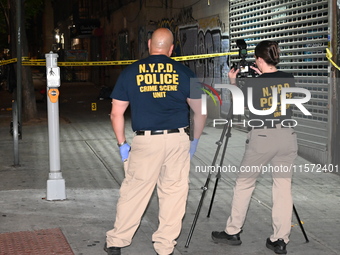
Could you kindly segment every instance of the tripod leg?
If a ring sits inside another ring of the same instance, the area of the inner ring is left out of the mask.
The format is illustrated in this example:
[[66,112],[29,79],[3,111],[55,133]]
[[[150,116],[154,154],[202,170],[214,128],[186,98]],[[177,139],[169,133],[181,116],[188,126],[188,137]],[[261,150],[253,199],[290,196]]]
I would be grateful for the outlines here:
[[208,212],[207,216],[209,219],[211,211],[215,195],[219,179],[219,177],[216,178],[216,179],[214,188],[212,196],[211,201]]
[[[218,174],[217,172],[215,184],[212,196],[209,208],[207,216],[209,219],[212,208],[212,207],[214,200],[215,195],[217,188],[218,182],[221,176],[221,171],[219,168]],[[222,167],[226,151],[228,142],[229,141],[229,137],[231,137],[231,126],[232,125],[228,124],[227,134],[226,135],[226,139],[223,151],[221,156],[220,167]]]
[[[211,172],[210,170],[205,184],[202,188],[203,190],[202,195],[194,218],[185,246],[187,249],[189,246],[190,241],[193,234],[194,229],[196,225],[199,214],[202,206],[206,191],[207,191],[211,176]],[[224,136],[225,136],[228,131],[228,133],[227,140],[230,135],[230,133],[231,125],[225,125],[221,134],[220,139],[215,143],[218,145],[213,159],[212,166],[215,166],[220,149],[223,143]],[[230,123],[230,119],[232,118],[232,111],[233,113],[232,103],[227,118],[229,120],[228,123]],[[216,183],[215,186],[217,187]]]
[[298,221],[300,227],[302,231],[304,236],[307,243],[309,242],[309,240],[302,224],[299,216],[296,209],[294,203],[293,205],[293,210],[295,214]]
[[[199,202],[198,208],[197,208],[193,222],[191,227],[189,233],[185,246],[187,249],[189,246],[189,244],[196,225],[203,202],[205,195],[206,191],[208,190],[208,186],[210,181],[211,176],[211,172],[209,172],[205,185],[202,188],[203,190],[201,198]],[[227,125],[225,125],[221,135],[220,138],[220,140],[215,143],[218,145],[218,146],[216,150],[214,158],[212,163],[213,167],[216,163],[220,148],[223,142],[223,139],[227,131]]]
[[211,173],[209,173],[208,177],[204,186],[205,187],[202,187],[203,190],[201,198],[199,202],[198,208],[197,208],[193,222],[191,227],[189,233],[187,240],[185,244],[185,248],[188,248],[191,240],[192,234],[193,236],[194,229],[196,225],[199,215],[203,202],[205,195],[206,191],[207,191],[210,179]]

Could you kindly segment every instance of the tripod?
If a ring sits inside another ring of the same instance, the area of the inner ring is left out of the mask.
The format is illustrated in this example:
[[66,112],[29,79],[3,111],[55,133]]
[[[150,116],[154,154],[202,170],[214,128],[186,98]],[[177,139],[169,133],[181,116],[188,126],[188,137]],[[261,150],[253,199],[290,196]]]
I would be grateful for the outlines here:
[[[225,124],[219,140],[216,142],[217,148],[212,162],[212,166],[215,166],[220,150],[225,138],[226,138],[225,142],[220,161],[220,167],[216,175],[216,179],[214,188],[209,208],[207,217],[210,217],[210,215],[212,208],[217,188],[219,179],[221,178],[221,169],[226,151],[228,142],[231,136],[232,120],[233,116],[232,113],[233,109],[232,108],[233,105],[231,101],[231,106],[228,113],[227,118],[227,123]],[[206,180],[206,181],[203,187],[201,188],[203,191],[197,208],[192,225],[189,232],[187,240],[185,244],[185,248],[188,248],[195,228],[198,219],[205,195],[205,194],[208,189],[212,173],[210,170]],[[307,244],[309,240],[303,226],[294,204],[293,205],[293,210],[295,214]]]
[[[231,120],[233,115],[232,114],[232,102],[227,117],[227,122],[224,126],[220,138],[216,143],[217,144],[217,148],[212,162],[212,166],[215,166],[220,150],[221,147],[223,143],[224,137],[226,137],[226,142],[225,142],[223,150],[221,159],[220,166],[222,166],[229,138],[231,135],[231,126],[232,128]],[[194,229],[196,225],[206,192],[208,188],[212,173],[210,170],[204,185],[201,189],[203,190],[201,198],[197,209],[194,218],[185,246],[188,249],[189,245]],[[216,176],[216,181],[215,183],[213,195],[209,209],[209,216],[212,207],[214,198],[218,183],[218,181],[221,175],[220,172],[220,168]]]

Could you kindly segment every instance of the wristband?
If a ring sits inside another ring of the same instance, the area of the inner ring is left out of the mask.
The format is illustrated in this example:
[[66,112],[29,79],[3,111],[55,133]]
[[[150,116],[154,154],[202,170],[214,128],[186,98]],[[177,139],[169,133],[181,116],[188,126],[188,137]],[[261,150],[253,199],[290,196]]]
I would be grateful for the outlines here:
[[126,140],[125,141],[121,143],[117,143],[118,147],[120,147],[127,143]]

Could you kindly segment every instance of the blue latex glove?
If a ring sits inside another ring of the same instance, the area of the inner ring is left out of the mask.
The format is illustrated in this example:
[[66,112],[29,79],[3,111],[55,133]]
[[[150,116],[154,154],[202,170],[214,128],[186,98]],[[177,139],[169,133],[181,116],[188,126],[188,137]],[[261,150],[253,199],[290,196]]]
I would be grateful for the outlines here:
[[121,158],[123,162],[127,160],[128,158],[131,147],[130,146],[128,143],[127,143],[123,144],[123,145],[119,147]]
[[196,151],[199,140],[200,139],[196,139],[196,137],[192,142],[191,140],[190,149],[190,159],[192,158]]

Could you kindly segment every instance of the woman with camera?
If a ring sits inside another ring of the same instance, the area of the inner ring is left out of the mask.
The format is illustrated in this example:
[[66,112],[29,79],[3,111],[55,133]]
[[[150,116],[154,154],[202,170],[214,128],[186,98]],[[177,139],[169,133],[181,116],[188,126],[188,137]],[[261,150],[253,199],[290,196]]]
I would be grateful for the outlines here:
[[[249,120],[252,124],[248,129],[245,151],[237,179],[234,188],[231,212],[224,231],[212,231],[212,238],[215,242],[233,245],[239,245],[242,243],[240,237],[253,191],[254,191],[257,177],[261,174],[262,167],[270,163],[272,167],[266,169],[272,169],[271,173],[273,181],[272,188],[272,221],[273,233],[267,238],[266,247],[272,250],[277,254],[287,254],[286,246],[289,241],[293,204],[291,188],[292,173],[291,169],[298,151],[296,135],[292,127],[293,123],[290,122],[292,113],[288,105],[284,116],[281,107],[281,93],[283,88],[291,87],[295,87],[294,77],[291,74],[281,71],[276,67],[280,60],[280,52],[277,42],[265,40],[259,43],[255,49],[255,59],[256,67],[250,67],[260,75],[254,78],[245,78],[243,89],[247,103],[250,96],[252,100],[254,109],[272,112],[268,115],[253,114],[250,110]],[[232,69],[228,75],[231,83],[236,85],[239,70]],[[272,108],[277,97],[277,109]],[[286,94],[287,98],[291,98],[293,94]],[[248,93],[248,88],[252,88],[252,93]],[[247,169],[247,171],[242,171],[242,169]]]

